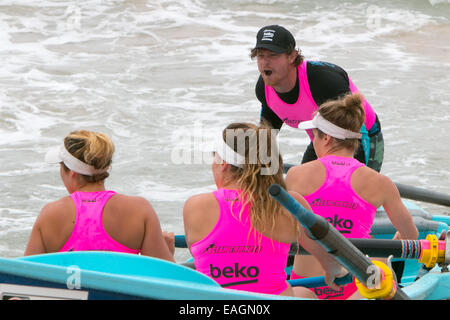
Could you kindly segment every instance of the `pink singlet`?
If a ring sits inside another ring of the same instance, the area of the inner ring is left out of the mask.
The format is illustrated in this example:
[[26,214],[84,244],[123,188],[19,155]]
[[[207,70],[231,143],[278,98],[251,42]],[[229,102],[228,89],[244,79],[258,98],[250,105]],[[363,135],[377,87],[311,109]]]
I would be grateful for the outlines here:
[[278,242],[262,235],[254,229],[250,232],[251,227],[249,213],[249,207],[245,207],[239,219],[242,204],[238,199],[239,194],[237,190],[219,189],[213,193],[217,199],[220,209],[219,218],[213,230],[203,239],[191,245],[191,251],[195,261],[196,270],[207,275],[215,280],[223,287],[254,292],[272,294],[279,294],[287,288],[285,269],[290,248],[290,244]]
[[376,212],[376,207],[361,198],[353,189],[351,185],[351,178],[354,171],[365,165],[353,158],[334,156],[326,156],[318,159],[324,166],[326,170],[326,177],[324,183],[313,193],[304,197],[310,205],[314,213],[318,214],[326,219],[339,231],[347,238],[369,238],[370,231]]
[[[353,189],[351,185],[351,178],[354,171],[365,165],[353,158],[334,156],[326,156],[318,159],[324,166],[326,170],[326,178],[324,182],[317,191],[304,197],[310,205],[314,213],[323,217],[347,238],[370,238],[370,231],[376,212],[376,207],[361,198]],[[352,295],[357,289],[354,282],[341,287],[339,292],[334,291],[329,286],[310,289],[314,292],[322,299],[345,299]],[[291,279],[302,278],[291,271]]]
[[[314,113],[318,108],[312,96],[309,85],[307,75],[307,62],[305,59],[298,68],[299,88],[299,96],[297,101],[293,104],[288,104],[281,100],[274,89],[272,87],[265,85],[265,93],[266,101],[271,110],[285,123],[290,126],[296,128],[300,122],[312,120]],[[375,113],[367,100],[364,100],[365,122],[365,126],[367,130],[370,130],[375,122],[376,118]],[[352,93],[358,92],[358,90],[349,77],[349,88]],[[312,129],[305,130],[313,141]]]
[[139,250],[131,249],[119,243],[110,237],[104,229],[102,221],[103,209],[107,202],[115,193],[114,191],[101,191],[97,192],[75,192],[70,195],[75,205],[76,211],[76,221],[71,235],[67,241],[59,252],[70,251],[91,251],[95,250],[102,251],[111,251],[138,254]]

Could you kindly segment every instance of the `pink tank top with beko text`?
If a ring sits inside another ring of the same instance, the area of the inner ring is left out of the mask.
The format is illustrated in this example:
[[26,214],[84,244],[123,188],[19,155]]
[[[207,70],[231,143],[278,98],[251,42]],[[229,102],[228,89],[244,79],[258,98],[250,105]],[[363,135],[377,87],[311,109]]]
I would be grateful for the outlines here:
[[313,193],[304,197],[310,205],[314,213],[323,217],[347,238],[370,238],[370,230],[374,220],[376,212],[376,207],[363,199],[354,191],[351,185],[351,178],[354,171],[365,165],[353,158],[334,156],[326,156],[318,159],[325,167],[326,171],[326,179],[319,189]]
[[139,250],[131,249],[121,244],[110,237],[105,230],[102,222],[103,210],[108,200],[116,193],[113,191],[101,191],[97,192],[75,192],[70,195],[75,205],[76,211],[76,219],[72,233],[67,241],[59,252],[70,251],[109,251],[138,254]]
[[207,275],[218,282],[222,287],[261,293],[278,294],[284,291],[287,287],[285,269],[291,244],[278,242],[262,235],[254,229],[250,232],[251,225],[248,205],[241,214],[242,203],[238,200],[240,191],[227,189],[219,189],[213,193],[219,203],[220,211],[219,218],[213,230],[203,239],[191,245],[191,252],[194,258],[196,270]]
[[[314,112],[318,109],[318,107],[313,98],[311,93],[307,76],[307,62],[305,59],[298,68],[299,90],[298,100],[293,104],[288,104],[281,100],[276,92],[272,87],[265,85],[265,96],[267,104],[274,113],[286,124],[292,127],[297,128],[300,122],[312,120],[314,116]],[[367,130],[370,130],[375,122],[376,118],[375,112],[367,101],[365,99],[363,105],[365,113],[365,126]],[[352,93],[358,92],[358,90],[349,77],[349,88]],[[305,130],[312,141],[313,139],[312,129]]]

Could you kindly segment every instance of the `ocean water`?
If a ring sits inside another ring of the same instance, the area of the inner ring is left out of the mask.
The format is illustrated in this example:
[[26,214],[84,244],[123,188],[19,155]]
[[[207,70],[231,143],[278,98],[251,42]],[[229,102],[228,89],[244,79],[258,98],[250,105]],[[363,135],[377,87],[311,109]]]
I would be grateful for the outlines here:
[[[182,206],[189,196],[215,189],[208,158],[203,156],[202,145],[232,121],[259,121],[260,106],[253,92],[258,75],[256,63],[249,58],[249,51],[254,46],[256,33],[263,25],[280,24],[292,31],[305,58],[333,62],[346,70],[380,117],[385,139],[385,158],[382,171],[394,181],[448,194],[450,189],[450,1],[428,0],[398,1],[373,1],[181,0],[112,0],[60,1],[0,0],[0,159],[0,257],[16,257],[22,255],[35,219],[44,205],[68,194],[59,178],[58,167],[44,164],[44,154],[49,148],[61,142],[64,136],[72,130],[86,129],[104,132],[113,139],[116,149],[111,175],[106,182],[107,187],[122,193],[142,196],[152,202],[164,229],[183,235]],[[280,133],[280,146],[285,162],[298,163],[308,142],[308,136],[302,131],[284,127]],[[420,203],[422,207],[434,214],[448,214],[450,210],[446,207]],[[187,255],[181,251],[175,257],[181,261]]]

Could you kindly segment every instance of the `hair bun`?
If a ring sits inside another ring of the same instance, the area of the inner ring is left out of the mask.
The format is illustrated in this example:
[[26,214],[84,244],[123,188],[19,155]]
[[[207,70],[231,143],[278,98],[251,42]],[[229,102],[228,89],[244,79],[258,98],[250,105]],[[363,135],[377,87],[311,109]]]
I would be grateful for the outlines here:
[[364,102],[364,97],[358,92],[359,93],[350,94],[346,95],[343,102],[346,107],[357,107],[362,106],[363,100]]

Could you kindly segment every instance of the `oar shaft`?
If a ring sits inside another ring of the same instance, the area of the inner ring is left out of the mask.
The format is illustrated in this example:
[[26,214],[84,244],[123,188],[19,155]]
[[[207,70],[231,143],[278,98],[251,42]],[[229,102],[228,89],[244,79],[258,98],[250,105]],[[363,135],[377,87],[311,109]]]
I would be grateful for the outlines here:
[[[311,238],[318,242],[323,248],[333,255],[335,259],[357,278],[362,283],[366,283],[370,280],[371,272],[375,267],[372,262],[347,239],[333,227],[322,217],[314,214],[303,207],[285,190],[277,184],[274,184],[269,187],[269,194],[284,206],[305,228],[310,234]],[[409,298],[400,288],[392,299],[399,299],[404,300]]]
[[187,248],[187,245],[186,240],[184,235],[175,235],[175,247],[178,248]]
[[448,195],[434,191],[424,189],[412,186],[410,186],[398,183],[395,183],[400,193],[401,197],[414,200],[446,206],[450,206],[450,195]]
[[[294,287],[299,286],[310,288],[327,286],[327,285],[323,276],[318,276],[320,277],[313,277],[298,279],[294,279],[288,280],[289,284]],[[353,281],[352,275],[349,272],[348,274],[342,277],[338,278],[336,278],[334,282],[338,285],[345,285]]]

